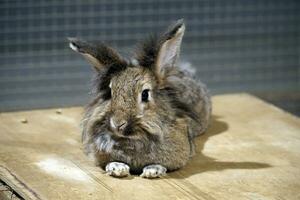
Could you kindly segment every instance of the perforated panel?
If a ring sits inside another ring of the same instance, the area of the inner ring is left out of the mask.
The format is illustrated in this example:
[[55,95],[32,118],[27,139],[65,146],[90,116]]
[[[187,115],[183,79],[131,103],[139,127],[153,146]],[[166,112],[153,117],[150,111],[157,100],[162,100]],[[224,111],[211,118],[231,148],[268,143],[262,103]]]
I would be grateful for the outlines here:
[[[66,36],[78,36],[88,40],[102,40],[114,46],[126,55],[130,55],[128,49],[149,33],[163,30],[171,22],[180,18],[185,18],[187,26],[186,34],[183,43],[182,60],[189,62],[197,69],[197,74],[209,87],[213,93],[241,92],[278,93],[292,94],[300,93],[300,71],[299,66],[300,44],[299,33],[300,3],[296,0],[253,0],[249,1],[237,0],[162,0],[150,1],[128,0],[87,1],[72,0],[58,1],[37,1],[29,0],[25,1],[4,0],[0,1],[0,65],[0,111],[60,106],[81,105],[87,101],[88,95],[89,81],[92,71],[83,59],[67,48]],[[276,102],[294,112],[300,112],[300,97],[295,98],[289,103],[288,96]]]

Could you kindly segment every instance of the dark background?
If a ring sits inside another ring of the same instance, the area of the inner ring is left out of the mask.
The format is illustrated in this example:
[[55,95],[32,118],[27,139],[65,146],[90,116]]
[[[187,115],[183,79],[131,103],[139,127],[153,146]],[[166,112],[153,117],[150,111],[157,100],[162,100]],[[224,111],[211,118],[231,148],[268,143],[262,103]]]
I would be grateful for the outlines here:
[[181,18],[185,19],[187,27],[181,56],[182,60],[188,62],[197,69],[197,74],[208,86],[213,94],[244,92],[252,93],[300,116],[300,2],[296,0],[160,0],[153,1],[131,0],[84,1],[74,0],[35,1],[31,0],[24,1],[6,0],[0,0],[0,111],[6,111],[39,108],[82,105],[88,100],[89,82],[93,70],[83,59],[68,48],[66,37],[71,36],[78,36],[87,40],[102,40],[116,47],[125,55],[129,55],[129,49],[148,34],[152,32],[161,31],[173,21]]

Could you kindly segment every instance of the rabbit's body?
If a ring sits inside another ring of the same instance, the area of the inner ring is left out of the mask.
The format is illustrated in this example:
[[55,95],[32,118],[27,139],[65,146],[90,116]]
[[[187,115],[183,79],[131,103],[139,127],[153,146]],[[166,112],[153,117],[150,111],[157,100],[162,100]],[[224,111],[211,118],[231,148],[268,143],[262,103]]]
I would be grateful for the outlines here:
[[[167,32],[160,38],[153,38],[144,43],[134,62],[128,62],[123,60],[112,50],[102,45],[91,46],[76,39],[71,39],[71,48],[81,53],[94,65],[98,72],[95,81],[95,96],[93,100],[86,108],[85,116],[82,122],[83,133],[82,137],[86,152],[92,155],[98,165],[110,172],[109,164],[115,162],[126,163],[120,166],[129,166],[131,171],[139,173],[143,170],[147,172],[145,177],[153,177],[158,176],[156,168],[160,166],[169,170],[174,170],[184,166],[194,152],[193,143],[194,137],[204,132],[208,127],[211,111],[211,105],[210,98],[205,86],[196,80],[188,73],[175,66],[178,55],[180,44],[184,31],[184,24],[180,20]],[[119,175],[113,171],[117,167],[111,167],[112,175]],[[154,170],[154,175],[149,175]]]

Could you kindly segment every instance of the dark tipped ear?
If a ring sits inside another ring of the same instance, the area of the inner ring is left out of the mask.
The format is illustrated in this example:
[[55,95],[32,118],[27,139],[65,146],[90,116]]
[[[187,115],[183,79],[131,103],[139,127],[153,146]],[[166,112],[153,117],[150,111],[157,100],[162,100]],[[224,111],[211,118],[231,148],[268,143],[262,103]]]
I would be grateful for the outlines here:
[[157,35],[150,37],[142,42],[137,51],[136,59],[139,65],[143,67],[148,68],[154,71],[158,78],[161,79],[164,77],[164,72],[166,67],[175,65],[179,56],[180,49],[182,38],[184,34],[185,28],[184,22],[182,19],[177,21],[168,28],[166,32],[159,37]]
[[80,40],[76,38],[68,38],[69,42],[69,47],[76,52],[77,52],[83,55],[88,61],[90,63],[94,66],[96,70],[100,70],[107,66],[118,63],[123,63],[123,61],[121,57],[114,50],[103,44],[102,43],[94,45],[95,44],[89,44],[88,42]]
[[162,37],[161,43],[159,48],[158,53],[155,64],[155,70],[158,75],[163,76],[164,68],[166,67],[170,67],[175,65],[177,61],[179,56],[181,43],[183,35],[184,35],[185,27],[184,21],[181,19],[169,27],[169,28]]
[[158,35],[149,35],[151,36],[147,38],[140,43],[139,43],[138,47],[136,51],[136,55],[135,57],[139,65],[146,68],[153,69],[155,64],[156,59],[158,54],[160,41],[159,42],[160,38],[159,39]]

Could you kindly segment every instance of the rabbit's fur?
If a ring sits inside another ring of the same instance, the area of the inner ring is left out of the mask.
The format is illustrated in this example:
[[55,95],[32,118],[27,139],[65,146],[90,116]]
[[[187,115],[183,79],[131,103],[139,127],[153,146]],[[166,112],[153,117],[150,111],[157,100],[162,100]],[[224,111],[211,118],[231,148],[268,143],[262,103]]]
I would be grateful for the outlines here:
[[194,151],[193,139],[206,130],[209,123],[211,112],[211,102],[209,94],[204,84],[196,80],[187,72],[177,67],[177,61],[179,54],[181,42],[185,28],[184,21],[180,20],[175,23],[161,36],[153,36],[144,41],[139,47],[134,58],[130,61],[126,60],[110,48],[102,44],[92,44],[73,38],[69,38],[71,48],[80,53],[96,68],[96,77],[94,81],[94,98],[86,108],[84,117],[82,121],[82,139],[86,153],[92,156],[98,165],[104,168],[111,162],[125,163],[130,168],[130,172],[141,173],[144,167],[155,164],[163,167],[170,171],[178,169],[185,165]]

